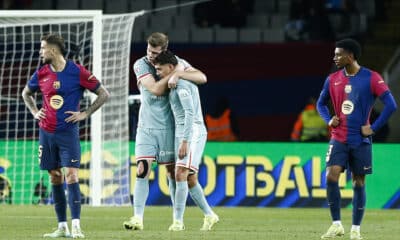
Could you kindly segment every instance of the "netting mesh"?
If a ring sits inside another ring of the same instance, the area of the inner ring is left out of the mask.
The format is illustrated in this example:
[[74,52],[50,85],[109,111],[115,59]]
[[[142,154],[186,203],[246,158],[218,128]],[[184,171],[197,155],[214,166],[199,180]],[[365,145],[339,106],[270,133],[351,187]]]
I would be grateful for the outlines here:
[[[94,23],[91,17],[68,17],[64,16],[56,17],[0,17],[0,165],[0,180],[8,184],[0,184],[0,200],[17,204],[42,203],[51,203],[50,193],[51,187],[47,173],[39,170],[38,161],[38,125],[25,106],[21,96],[22,90],[33,73],[41,64],[39,60],[40,39],[42,35],[50,32],[61,34],[65,40],[67,51],[66,58],[73,59],[93,72],[93,65]],[[100,198],[101,204],[126,204],[130,202],[129,189],[129,161],[128,98],[129,64],[130,55],[131,35],[135,13],[124,15],[102,16],[102,41],[99,48],[102,52],[101,67],[101,81],[111,94],[109,101],[102,108],[100,129],[92,131],[90,119],[80,122],[80,133],[82,153],[80,175],[81,190],[83,202],[90,203],[93,197]],[[101,173],[91,174],[92,154],[92,149],[101,149]],[[101,180],[101,193],[91,193],[90,181]],[[81,109],[86,109],[91,101],[90,94],[85,93],[81,101]],[[93,138],[101,138],[101,146],[93,147],[92,142]],[[40,107],[41,97],[39,92],[35,97]]]

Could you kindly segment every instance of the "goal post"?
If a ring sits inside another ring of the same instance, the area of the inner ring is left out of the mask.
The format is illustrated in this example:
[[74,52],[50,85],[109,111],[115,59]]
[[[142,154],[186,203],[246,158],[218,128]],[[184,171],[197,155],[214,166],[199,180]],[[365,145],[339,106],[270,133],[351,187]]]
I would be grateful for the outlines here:
[[[42,204],[51,201],[41,192],[37,193],[37,187],[43,186],[42,191],[50,192],[50,184],[47,174],[38,170],[37,157],[37,151],[38,129],[37,124],[24,105],[21,96],[21,91],[34,72],[40,65],[39,57],[40,39],[42,35],[50,32],[62,35],[65,40],[67,49],[67,58],[74,59],[91,71],[111,93],[109,101],[88,119],[80,123],[80,131],[82,150],[80,177],[81,189],[84,201],[94,206],[130,204],[129,177],[129,129],[128,124],[129,66],[132,30],[135,17],[141,15],[144,11],[130,14],[103,15],[101,10],[66,10],[64,11],[0,11],[0,91],[0,174],[9,179],[13,194],[11,203],[22,204],[36,202],[38,197]],[[95,98],[95,94],[85,92],[84,97],[81,101],[81,109],[85,109]],[[7,167],[1,167],[1,161],[8,162]],[[41,98],[38,93],[37,100],[40,105]]]

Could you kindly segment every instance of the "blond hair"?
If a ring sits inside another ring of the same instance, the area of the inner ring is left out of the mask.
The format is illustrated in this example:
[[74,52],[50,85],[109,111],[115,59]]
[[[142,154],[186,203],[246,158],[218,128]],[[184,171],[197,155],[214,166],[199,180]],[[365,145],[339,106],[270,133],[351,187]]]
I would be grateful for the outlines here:
[[155,32],[151,34],[150,35],[147,39],[147,43],[153,47],[160,47],[163,49],[161,50],[166,50],[168,47],[169,39],[168,41],[168,36],[162,33],[158,32]]

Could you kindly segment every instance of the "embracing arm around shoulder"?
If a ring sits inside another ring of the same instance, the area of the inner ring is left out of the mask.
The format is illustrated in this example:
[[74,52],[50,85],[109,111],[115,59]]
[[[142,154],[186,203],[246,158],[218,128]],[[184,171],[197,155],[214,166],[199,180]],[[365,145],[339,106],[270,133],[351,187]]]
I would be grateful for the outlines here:
[[179,79],[184,79],[192,82],[198,85],[204,84],[207,82],[207,78],[205,74],[201,71],[192,67],[189,67],[185,69],[183,65],[180,63],[170,77],[168,81],[168,87],[171,88],[175,88]]
[[139,79],[138,84],[140,84],[150,92],[155,95],[158,96],[164,95],[168,88],[167,84],[168,80],[171,75],[169,75],[163,78],[158,81],[156,81],[154,77],[150,74],[146,75]]
[[182,71],[180,70],[176,71],[175,73],[179,79],[180,78],[185,79],[190,81],[198,85],[203,84],[204,84],[207,82],[207,78],[205,74],[201,71],[195,68],[191,67]]

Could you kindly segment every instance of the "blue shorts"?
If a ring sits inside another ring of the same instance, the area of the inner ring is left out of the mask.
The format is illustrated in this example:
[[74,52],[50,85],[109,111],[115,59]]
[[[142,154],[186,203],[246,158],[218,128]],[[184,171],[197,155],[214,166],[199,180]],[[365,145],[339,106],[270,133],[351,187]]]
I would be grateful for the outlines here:
[[66,167],[79,168],[80,166],[81,153],[80,149],[79,128],[73,128],[71,130],[53,133],[50,133],[42,129],[39,130],[39,154],[40,170],[52,170],[57,169],[62,167]]
[[326,167],[336,165],[342,166],[345,169],[349,169],[353,173],[357,175],[364,175],[372,173],[372,148],[371,144],[367,143],[362,143],[358,146],[352,146],[333,140],[330,143],[328,151],[326,157]]

